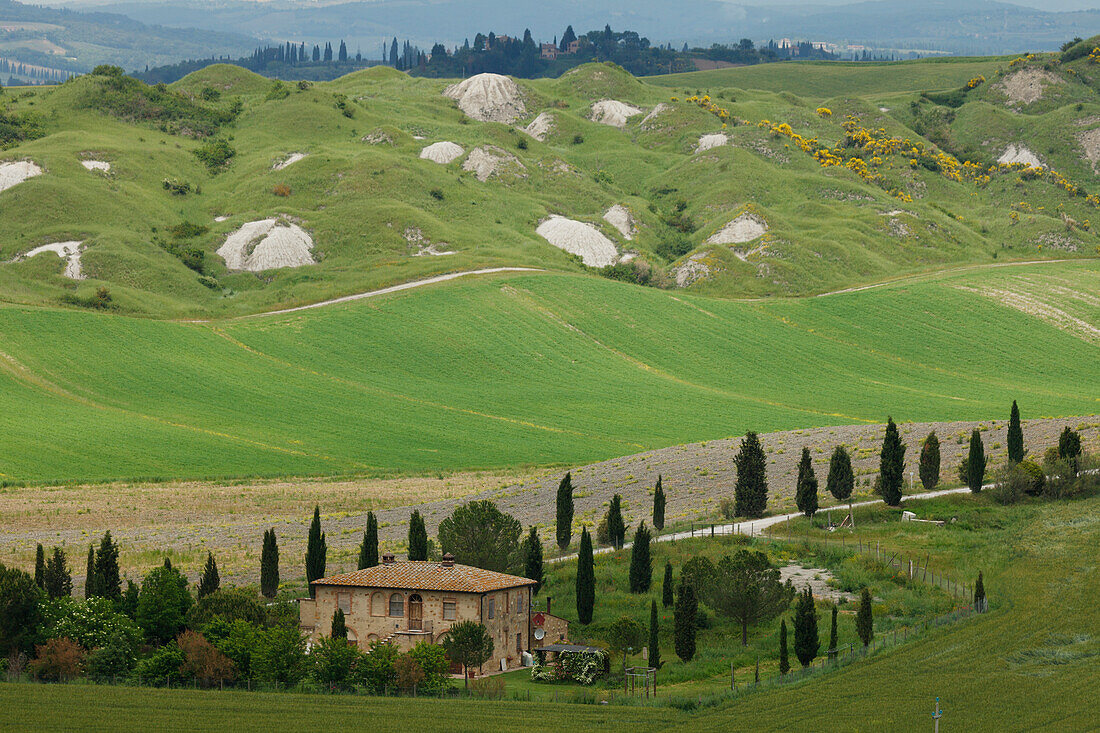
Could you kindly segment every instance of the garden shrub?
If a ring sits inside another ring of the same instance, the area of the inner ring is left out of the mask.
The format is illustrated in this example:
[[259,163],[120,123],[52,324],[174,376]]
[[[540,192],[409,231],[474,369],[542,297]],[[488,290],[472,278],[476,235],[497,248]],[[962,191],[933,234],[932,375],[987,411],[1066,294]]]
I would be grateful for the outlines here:
[[216,648],[201,634],[191,630],[186,630],[176,640],[184,659],[180,670],[193,677],[203,684],[208,686],[234,679],[236,672],[233,662],[224,654]]
[[77,677],[83,669],[84,649],[74,641],[66,637],[49,639],[45,644],[36,647],[36,657],[28,666],[35,678],[56,681],[65,681]]
[[423,676],[419,683],[418,689],[427,694],[436,694],[449,685],[450,681],[450,676],[449,672],[450,664],[445,652],[441,646],[422,641],[406,654],[416,660],[423,672]]
[[122,646],[132,654],[142,640],[142,633],[133,620],[116,610],[115,603],[106,598],[98,597],[82,600],[69,597],[62,597],[44,604],[42,608],[42,633],[45,638],[68,638],[87,649],[95,649],[111,643]]
[[85,658],[85,670],[89,678],[96,681],[111,681],[127,677],[132,671],[136,662],[135,648],[125,634],[117,633],[102,646],[91,651]]
[[394,646],[386,643],[374,642],[356,667],[355,674],[356,683],[374,693],[381,694],[388,688],[394,687],[396,683],[395,663],[400,654]]
[[498,700],[503,698],[505,690],[505,681],[502,676],[498,676],[483,677],[470,681],[470,688],[474,696],[485,699],[494,699]]
[[312,675],[316,681],[332,688],[342,688],[347,687],[353,668],[359,661],[360,654],[354,646],[348,644],[345,638],[321,637],[310,651],[309,657],[312,668]]
[[140,660],[135,666],[133,674],[139,683],[155,685],[168,684],[174,681],[183,681],[187,676],[181,672],[181,666],[185,663],[185,658],[177,643],[173,640],[157,650],[150,656]]
[[300,682],[307,672],[306,641],[297,628],[277,627],[258,632],[251,660],[252,671],[259,680],[266,683],[287,686],[293,686]]

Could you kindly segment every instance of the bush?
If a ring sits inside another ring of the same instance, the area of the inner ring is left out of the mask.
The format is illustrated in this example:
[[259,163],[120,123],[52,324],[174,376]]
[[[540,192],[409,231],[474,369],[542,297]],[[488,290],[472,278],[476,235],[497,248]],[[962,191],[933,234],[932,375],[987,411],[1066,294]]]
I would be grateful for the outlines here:
[[394,664],[395,680],[397,687],[402,690],[410,691],[415,689],[424,678],[424,672],[417,660],[409,655],[405,654],[397,658]]
[[215,591],[198,600],[187,614],[188,625],[192,628],[200,628],[218,618],[230,623],[239,620],[255,626],[263,626],[266,620],[266,610],[253,591],[243,588],[228,588]]
[[107,598],[98,597],[82,600],[69,597],[62,597],[44,604],[42,611],[42,633],[45,638],[69,638],[87,649],[95,649],[111,643],[123,646],[131,655],[141,642],[142,632],[132,620],[116,610],[115,604]]
[[522,137],[517,140],[517,149],[522,150],[528,150],[528,142],[526,138]]
[[135,648],[130,639],[120,632],[108,640],[106,644],[90,652],[85,659],[85,667],[88,677],[96,681],[111,681],[128,676],[134,668],[136,657],[134,653]]
[[503,698],[505,690],[505,681],[502,676],[498,676],[484,677],[473,680],[469,685],[474,696],[485,699],[492,699],[499,700]]
[[273,194],[280,197],[289,197],[291,194],[291,189],[288,185],[284,184],[277,184],[273,187],[272,192]]
[[450,676],[449,672],[450,664],[445,652],[441,646],[422,641],[406,654],[417,661],[424,675],[419,683],[419,690],[427,694],[437,694],[450,684]]
[[36,647],[36,658],[29,665],[29,669],[36,679],[43,679],[55,681],[66,681],[77,677],[81,672],[83,668],[84,649],[74,641],[66,637],[49,639],[45,644]]
[[265,96],[265,101],[279,100],[287,98],[291,92],[282,81],[277,80],[273,82]]
[[444,192],[440,189],[436,188],[429,191],[429,195],[434,199],[438,201],[444,201]]
[[134,676],[139,683],[152,685],[169,684],[173,681],[183,681],[187,676],[181,672],[181,668],[185,661],[184,655],[174,640],[157,650],[150,656],[139,661],[134,669]]
[[1019,469],[1028,477],[1028,483],[1025,488],[1025,492],[1030,495],[1035,496],[1042,494],[1045,482],[1045,475],[1041,466],[1031,460],[1025,459],[1018,464]]
[[187,629],[177,638],[177,643],[185,659],[180,670],[193,677],[203,684],[210,686],[234,679],[236,671],[233,662],[224,654],[212,645],[203,635]]
[[203,635],[232,661],[239,675],[246,677],[252,675],[251,663],[258,636],[262,631],[245,620],[226,621],[225,617],[217,616],[203,628]]
[[294,686],[305,676],[307,669],[307,661],[304,638],[297,628],[278,627],[266,630],[258,633],[251,661],[252,670],[257,678],[266,683],[287,686]]
[[733,499],[728,497],[725,497],[720,500],[720,512],[723,518],[727,520],[732,520],[736,515],[735,503]]
[[603,267],[598,270],[599,274],[606,278],[641,285],[651,285],[653,274],[652,270],[647,263],[635,259],[628,262],[623,262]]
[[221,95],[220,91],[211,87],[204,87],[199,95],[201,99],[208,102],[214,102],[220,99]]
[[995,477],[990,493],[994,500],[1003,505],[1008,505],[1016,503],[1022,499],[1030,486],[1032,480],[1030,474],[1019,466],[1019,464],[1006,465],[999,469]]
[[216,173],[226,167],[231,159],[235,156],[236,152],[224,138],[217,138],[204,141],[198,149],[194,151],[194,155],[205,165],[211,173]]
[[355,647],[348,644],[345,638],[322,637],[312,648],[309,655],[313,678],[318,682],[333,688],[345,688],[361,655]]
[[694,246],[690,239],[681,232],[675,229],[671,229],[663,235],[660,241],[655,248],[656,253],[665,259],[671,262],[687,254],[693,250]]
[[584,143],[584,138],[581,134],[576,134],[572,140],[572,145],[579,145]]
[[395,663],[400,654],[393,645],[387,643],[373,642],[370,647],[368,652],[360,661],[355,670],[355,682],[376,694],[383,694],[387,688],[395,686],[396,680]]
[[167,178],[163,180],[163,188],[168,191],[173,195],[178,196],[185,196],[193,191],[192,185],[188,182],[172,178]]

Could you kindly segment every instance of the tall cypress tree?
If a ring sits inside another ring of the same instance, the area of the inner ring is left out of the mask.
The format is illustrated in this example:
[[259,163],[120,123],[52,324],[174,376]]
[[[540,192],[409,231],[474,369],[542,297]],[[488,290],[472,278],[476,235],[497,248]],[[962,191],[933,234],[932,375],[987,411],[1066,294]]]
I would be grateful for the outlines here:
[[577,613],[579,622],[586,625],[591,623],[594,606],[595,584],[593,551],[591,537],[585,526],[582,531],[578,556],[578,564],[576,580],[576,597]]
[[687,662],[694,657],[696,649],[696,631],[697,601],[695,591],[692,585],[686,583],[682,577],[678,591],[674,611],[674,646],[676,654],[682,661]]
[[829,472],[827,478],[827,489],[837,501],[849,501],[854,488],[854,475],[849,454],[844,447],[838,445],[831,456]]
[[315,506],[315,512],[309,529],[306,554],[305,558],[307,583],[312,597],[316,594],[312,582],[324,577],[327,557],[327,547],[325,535],[322,531],[319,512],[319,506]]
[[667,608],[673,606],[674,601],[673,588],[673,569],[670,561],[666,560],[666,564],[664,572],[662,590],[662,605]]
[[1011,408],[1009,425],[1007,435],[1007,449],[1008,459],[1010,463],[1019,463],[1024,459],[1025,451],[1019,409],[1016,401],[1014,400]]
[[812,517],[818,509],[818,484],[813,467],[810,452],[807,447],[803,447],[796,486],[796,504],[799,510],[808,517]]
[[115,601],[120,600],[122,594],[121,579],[118,560],[119,552],[118,545],[113,541],[109,529],[104,535],[95,556],[95,571],[97,587],[97,594]]
[[834,659],[837,655],[838,633],[838,607],[834,604],[832,607],[831,620],[830,637],[828,653],[830,659]]
[[873,626],[872,599],[870,591],[867,587],[864,587],[861,593],[861,599],[856,620],[856,631],[864,647],[868,646],[874,637]]
[[622,499],[620,494],[615,494],[611,499],[607,515],[607,525],[608,535],[612,545],[617,549],[621,549],[625,543],[625,537],[626,529],[621,510],[621,505]]
[[1059,436],[1058,453],[1059,459],[1067,461],[1075,477],[1079,471],[1079,457],[1081,453],[1081,447],[1080,434],[1067,425]]
[[524,558],[524,577],[537,581],[532,593],[536,594],[540,591],[543,581],[543,558],[542,545],[536,528],[532,525],[523,546]]
[[215,559],[211,552],[208,551],[208,557],[200,581],[197,592],[198,598],[202,598],[218,590],[220,586],[220,578]]
[[880,489],[884,502],[890,506],[899,506],[901,502],[904,476],[904,461],[905,447],[901,440],[898,428],[889,415],[880,456]]
[[651,607],[649,633],[649,642],[648,646],[649,656],[648,662],[650,667],[659,669],[661,665],[660,657],[659,638],[659,618],[656,600],[651,600]]
[[926,491],[932,491],[939,482],[941,458],[939,441],[935,431],[931,431],[923,443],[919,463],[919,475],[923,486]]
[[367,525],[359,552],[358,563],[358,568],[363,569],[378,566],[379,558],[378,531],[377,520],[373,511],[369,511],[367,517]]
[[277,594],[280,580],[279,569],[279,553],[276,535],[273,528],[265,531],[261,558],[260,583],[262,595],[268,598],[274,598]]
[[980,570],[974,589],[974,608],[979,612],[984,612],[986,608],[986,596],[984,588],[983,574]]
[[643,520],[637,528],[632,545],[629,573],[629,587],[631,593],[645,593],[649,591],[651,585],[652,577],[650,534]]
[[984,478],[987,461],[984,451],[984,445],[979,430],[974,428],[971,435],[967,461],[967,484],[972,492],[977,493],[981,491]]
[[338,607],[334,612],[331,624],[331,628],[330,637],[334,639],[342,639],[347,640],[348,632],[346,625],[345,613]]
[[662,476],[659,475],[654,491],[653,506],[653,513],[652,518],[654,527],[659,531],[663,529],[664,525],[666,500],[662,484]]
[[808,667],[816,657],[820,648],[818,633],[817,616],[813,598],[810,589],[806,588],[800,595],[795,608],[794,625],[794,650],[796,655],[803,667]]
[[40,588],[45,588],[45,583],[44,577],[45,575],[45,555],[43,545],[38,542],[36,550],[36,555],[34,575],[34,583]]
[[84,593],[86,599],[99,596],[98,585],[96,577],[95,556],[95,551],[94,546],[90,545],[87,558],[87,562]]
[[758,517],[763,516],[767,503],[766,457],[756,432],[749,431],[740,443],[740,448],[734,460],[737,467],[737,475],[735,487],[735,514],[744,517]]
[[61,548],[55,546],[51,557],[46,560],[44,571],[44,588],[51,599],[70,596],[72,592],[72,580],[67,568],[66,555]]
[[789,672],[790,668],[788,648],[787,627],[786,627],[785,619],[781,621],[780,637],[779,656],[779,670],[781,675],[785,675]]
[[561,550],[565,550],[569,545],[571,540],[572,524],[574,513],[573,490],[571,479],[571,473],[567,472],[559,484],[556,500],[556,538],[557,544]]
[[426,561],[428,558],[428,540],[426,528],[423,518],[418,509],[414,509],[410,517],[408,532],[408,550],[407,554],[410,561]]

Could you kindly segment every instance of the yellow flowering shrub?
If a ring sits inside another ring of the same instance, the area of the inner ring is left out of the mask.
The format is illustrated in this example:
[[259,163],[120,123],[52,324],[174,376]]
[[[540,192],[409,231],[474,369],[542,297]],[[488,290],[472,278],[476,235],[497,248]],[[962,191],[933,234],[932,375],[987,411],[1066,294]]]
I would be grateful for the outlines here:
[[820,107],[815,110],[818,115],[822,117],[828,117],[832,116],[832,111],[828,108],[824,107]]

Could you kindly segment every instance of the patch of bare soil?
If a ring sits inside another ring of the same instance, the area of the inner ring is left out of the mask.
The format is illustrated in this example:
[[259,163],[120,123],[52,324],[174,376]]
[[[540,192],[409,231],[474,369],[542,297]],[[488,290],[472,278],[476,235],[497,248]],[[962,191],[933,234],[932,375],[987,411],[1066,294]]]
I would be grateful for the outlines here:
[[1008,98],[1010,106],[1029,105],[1041,99],[1043,95],[1045,86],[1062,83],[1060,78],[1049,72],[1041,69],[1026,68],[1005,77],[997,86]]
[[1094,172],[1098,172],[1098,164],[1100,164],[1100,127],[1078,133],[1076,137],[1078,142],[1081,147],[1083,157],[1090,163]]

